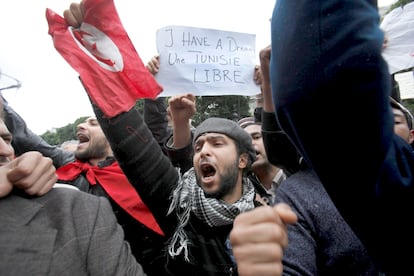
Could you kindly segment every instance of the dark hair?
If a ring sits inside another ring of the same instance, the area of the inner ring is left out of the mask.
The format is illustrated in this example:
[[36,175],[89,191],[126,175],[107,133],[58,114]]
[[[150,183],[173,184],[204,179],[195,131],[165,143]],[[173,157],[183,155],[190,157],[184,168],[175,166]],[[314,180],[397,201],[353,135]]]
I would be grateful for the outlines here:
[[390,99],[391,107],[399,110],[403,113],[406,119],[408,127],[410,130],[413,129],[413,120],[414,120],[412,115],[408,109],[404,107],[401,103],[397,101],[392,97],[390,97]]
[[263,108],[261,107],[256,107],[254,110],[254,118],[256,123],[261,123],[262,121],[262,112]]

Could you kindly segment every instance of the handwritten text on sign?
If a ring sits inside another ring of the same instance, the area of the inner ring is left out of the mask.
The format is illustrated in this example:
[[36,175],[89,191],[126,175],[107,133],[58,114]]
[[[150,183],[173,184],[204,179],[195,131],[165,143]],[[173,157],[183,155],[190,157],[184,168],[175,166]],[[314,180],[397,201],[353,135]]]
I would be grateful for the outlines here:
[[160,96],[169,96],[184,93],[192,93],[196,95],[254,95],[260,93],[260,89],[253,81],[253,77],[255,62],[255,35],[209,29],[179,26],[168,26],[157,30],[157,49],[160,56],[160,70],[155,76],[158,82],[163,86],[164,90]]

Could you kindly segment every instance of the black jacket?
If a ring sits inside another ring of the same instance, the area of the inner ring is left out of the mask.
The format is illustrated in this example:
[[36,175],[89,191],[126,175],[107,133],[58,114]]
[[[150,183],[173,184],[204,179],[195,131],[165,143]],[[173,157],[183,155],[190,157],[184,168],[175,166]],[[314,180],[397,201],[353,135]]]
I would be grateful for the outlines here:
[[[178,224],[176,213],[166,216],[171,202],[171,196],[178,183],[179,174],[168,157],[164,155],[149,131],[139,113],[134,109],[109,119],[101,112],[98,107],[94,106],[96,116],[111,145],[113,151],[121,167],[131,182],[136,188],[145,203],[149,207],[167,236],[172,236]],[[227,252],[225,244],[233,225],[218,227],[210,227],[192,214],[188,223],[184,228],[190,241],[189,252],[191,263],[186,262],[181,254],[176,258],[166,257],[166,264],[172,275],[237,275],[236,266]]]

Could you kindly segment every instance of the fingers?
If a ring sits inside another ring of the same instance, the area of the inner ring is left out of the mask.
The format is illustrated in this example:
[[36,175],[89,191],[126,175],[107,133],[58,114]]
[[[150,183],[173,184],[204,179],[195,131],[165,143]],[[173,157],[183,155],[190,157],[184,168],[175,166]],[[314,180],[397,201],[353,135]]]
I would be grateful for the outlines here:
[[23,190],[30,195],[42,195],[49,191],[57,181],[56,171],[51,159],[47,157],[43,157],[39,152],[28,152],[14,160],[13,168],[8,171],[7,178],[12,184],[18,188]]
[[282,247],[269,243],[251,243],[244,247],[235,247],[233,250],[233,254],[236,255],[238,260],[248,260],[252,263],[269,263],[275,260],[281,260],[283,256],[283,251]]
[[187,94],[181,97],[180,98],[181,103],[186,105],[195,107],[195,101],[196,99],[194,95],[192,94]]
[[83,2],[81,3],[71,3],[70,8],[66,10],[65,10],[63,14],[67,24],[76,28],[80,27],[84,19],[85,11],[84,7]]
[[177,95],[171,97],[168,102],[168,105],[173,108],[177,109],[186,108],[190,106],[194,106],[195,108],[195,101],[196,99],[194,95],[189,93],[185,94]]
[[7,178],[7,174],[9,170],[10,169],[6,166],[2,166],[1,168],[0,166],[0,198],[5,196],[9,194],[11,191],[13,187],[12,183],[9,182]]
[[13,185],[11,183],[7,182],[4,182],[0,183],[0,198],[5,196],[9,194],[11,191],[13,187]]
[[262,80],[261,75],[262,75],[260,66],[258,65],[256,65],[254,71],[254,78],[253,78],[255,82],[257,85],[261,85],[262,84]]
[[245,250],[241,251],[239,247],[233,248],[233,253],[236,259],[238,268],[238,275],[243,276],[255,276],[259,275],[263,276],[270,275],[282,275],[283,271],[283,266],[282,262],[283,254],[281,248],[272,244],[268,243],[269,244],[263,244],[263,246],[257,245],[252,245],[251,247],[241,248]]
[[146,66],[146,67],[149,71],[151,74],[156,75],[154,74],[158,73],[158,68],[154,66],[154,63],[153,65],[150,61]]
[[259,57],[261,61],[264,60],[270,60],[271,54],[271,45],[268,46],[262,49],[261,50],[259,53]]
[[[236,217],[235,222],[234,220],[234,225],[240,224],[244,224],[251,225],[264,222],[279,223],[281,222],[280,218],[278,217],[278,213],[272,207],[268,206],[260,206],[248,212],[243,213]],[[283,209],[282,207],[278,207],[278,208]]]
[[232,244],[236,245],[246,243],[254,243],[252,244],[269,242],[280,243],[283,247],[287,245],[287,237],[286,228],[275,209],[269,206],[261,206],[250,211],[239,215],[235,219],[230,237]]
[[277,247],[284,248],[287,246],[287,234],[285,225],[267,222],[261,222],[263,223],[252,224],[248,226],[244,225],[241,227],[235,225],[231,232],[230,240],[234,248],[235,246],[241,245],[243,246],[249,244],[256,246],[262,243],[265,244],[267,243],[272,244]]
[[296,214],[287,204],[283,203],[279,203],[273,207],[276,212],[277,212],[283,222],[287,224],[292,224],[297,222],[298,218]]
[[66,22],[68,25],[73,27],[76,28],[80,27],[80,25],[81,23],[77,21],[75,17],[73,15],[70,10],[65,10],[63,13],[64,18]]
[[160,67],[159,60],[159,55],[156,55],[151,58],[151,60],[147,63],[146,68],[152,73],[150,74],[156,75],[154,74],[158,73]]
[[56,171],[52,163],[51,159],[47,161],[45,157],[43,164],[39,164],[39,169],[32,174],[32,180],[27,183],[32,183],[32,185],[26,185],[26,188],[23,188],[27,194],[40,196],[43,195],[52,189],[54,185],[57,181]]
[[283,249],[287,247],[288,241],[287,230],[284,221],[290,222],[295,220],[295,215],[286,204],[275,207],[263,206],[254,209],[248,212],[243,213],[236,217],[230,236],[234,256],[237,262],[239,275],[282,275],[283,269],[282,261],[283,255]]
[[387,48],[388,46],[388,39],[385,35],[384,38],[384,42],[383,40],[382,48],[383,50]]
[[85,11],[83,3],[72,3],[70,6],[70,10],[72,13],[77,22],[80,24],[84,21]]

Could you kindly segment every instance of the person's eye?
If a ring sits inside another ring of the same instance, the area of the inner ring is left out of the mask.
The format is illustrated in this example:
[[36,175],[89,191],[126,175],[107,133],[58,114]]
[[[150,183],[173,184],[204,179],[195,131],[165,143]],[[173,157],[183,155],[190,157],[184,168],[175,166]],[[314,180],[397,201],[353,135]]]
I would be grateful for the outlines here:
[[10,144],[12,143],[12,136],[3,136],[2,138],[5,143]]

